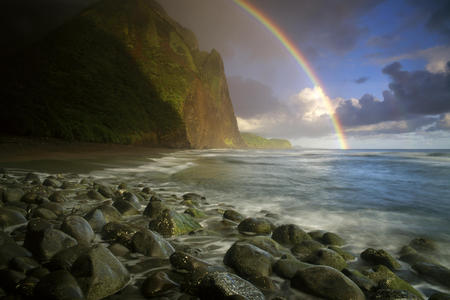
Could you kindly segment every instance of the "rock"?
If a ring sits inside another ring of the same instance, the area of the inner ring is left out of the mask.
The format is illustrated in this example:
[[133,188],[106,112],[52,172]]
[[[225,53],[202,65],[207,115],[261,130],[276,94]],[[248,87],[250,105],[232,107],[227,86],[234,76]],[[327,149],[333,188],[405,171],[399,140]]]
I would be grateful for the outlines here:
[[19,188],[9,188],[3,191],[3,201],[6,202],[17,202],[21,200],[21,199],[24,195],[25,194],[23,190]]
[[334,233],[330,232],[326,232],[322,237],[322,241],[325,245],[329,245],[340,246],[345,244],[345,241],[338,235]]
[[55,215],[60,216],[64,214],[64,210],[62,206],[60,204],[52,202],[45,202],[40,205],[41,208],[44,208],[49,210],[53,212]]
[[76,245],[76,246],[61,250],[56,254],[52,257],[47,267],[51,270],[58,270],[63,269],[69,271],[71,270],[72,266],[79,257],[87,252],[90,249],[85,245]]
[[413,265],[422,262],[434,264],[439,264],[436,260],[430,257],[424,256],[425,255],[419,253],[413,248],[409,246],[403,246],[400,252],[400,260],[404,261],[411,265]]
[[410,241],[409,246],[410,246],[417,251],[426,253],[435,252],[438,248],[436,244],[433,240],[426,238],[422,237],[420,238],[416,238]]
[[76,183],[68,181],[63,181],[61,187],[63,189],[67,190],[74,189],[78,187],[80,187],[80,185]]
[[175,251],[170,257],[170,262],[175,269],[180,270],[186,271],[191,273],[195,271],[196,270],[202,271],[206,271],[210,265],[209,263],[184,252],[179,251]]
[[35,192],[31,191],[26,193],[22,196],[21,201],[30,204],[34,204],[38,203],[38,201],[39,195]]
[[198,209],[190,207],[191,208],[186,209],[184,213],[189,215],[195,218],[205,218],[206,216],[206,214],[202,211]]
[[297,244],[305,240],[309,240],[311,239],[306,232],[301,229],[301,228],[294,224],[285,224],[287,225],[282,225],[275,228],[272,235],[272,238],[279,243],[283,245],[290,246]]
[[343,258],[337,253],[329,249],[322,248],[315,251],[309,256],[305,259],[306,262],[311,263],[317,265],[324,265],[329,266],[336,269],[340,271],[345,268],[347,264]]
[[45,186],[47,186],[55,188],[59,188],[61,185],[61,184],[58,180],[51,178],[46,178],[42,184]]
[[49,274],[50,272],[47,268],[39,267],[40,268],[33,269],[28,272],[27,275],[40,279]]
[[122,183],[119,184],[117,188],[120,190],[124,190],[128,189],[128,185],[127,184],[122,182]]
[[322,239],[323,235],[327,232],[323,230],[316,230],[314,231],[308,232],[308,235],[313,239],[321,243],[322,243]]
[[248,218],[244,220],[238,225],[238,229],[240,233],[250,235],[263,234],[261,235],[269,234],[271,233],[273,228],[273,224],[266,219],[262,218]]
[[161,271],[153,274],[146,278],[142,285],[141,291],[145,297],[153,297],[158,296],[166,292],[179,286],[176,282],[172,281],[165,272]]
[[94,190],[89,190],[87,193],[88,198],[92,200],[104,201],[103,200],[105,199],[102,194],[101,195],[98,191]]
[[450,300],[450,294],[439,292],[433,294],[427,299],[430,300]]
[[100,194],[106,198],[112,198],[114,195],[113,189],[109,185],[101,183],[95,182],[94,185],[97,189]]
[[376,283],[372,280],[358,271],[357,270],[349,269],[345,268],[347,269],[342,270],[343,275],[344,274],[354,282],[362,291],[366,293],[370,291],[377,286],[377,283]]
[[167,207],[163,204],[162,200],[154,196],[152,196],[149,203],[148,204],[145,209],[143,214],[148,217],[152,219],[155,219],[159,217]]
[[169,236],[186,234],[196,230],[202,228],[202,227],[195,219],[188,215],[184,214],[180,214],[172,210],[166,209],[154,220],[150,221],[149,226],[150,229],[159,233],[165,237],[169,237]]
[[27,219],[20,213],[15,210],[10,209],[6,208],[0,207],[0,229],[3,229],[10,226],[13,226],[26,223]]
[[31,257],[25,257],[21,256],[23,257],[15,257],[9,261],[9,267],[14,270],[23,273],[29,272],[28,271],[39,267],[41,265]]
[[41,207],[34,209],[32,212],[32,217],[35,218],[40,218],[48,220],[54,220],[58,218],[58,216],[50,210],[42,207]]
[[176,250],[166,240],[157,233],[147,229],[134,233],[131,243],[133,251],[143,254],[147,256],[156,257],[168,258]]
[[115,243],[111,245],[107,248],[116,256],[120,256],[123,257],[127,255],[130,251],[129,249],[122,245],[118,243]]
[[372,280],[378,284],[383,283],[385,288],[397,290],[406,290],[421,298],[422,300],[422,295],[408,283],[393,273],[390,269],[383,265],[379,265],[372,268],[375,272],[367,273],[367,277]]
[[147,187],[143,187],[145,188],[142,188],[141,192],[149,195],[153,193],[152,192],[151,188]]
[[115,293],[124,287],[130,281],[130,276],[127,270],[122,264],[105,246],[99,244],[90,248],[90,250],[85,254],[79,257],[72,267],[72,273],[77,280],[87,300],[95,300],[104,298]]
[[333,251],[334,251],[343,257],[345,261],[354,260],[355,258],[355,256],[354,256],[350,253],[341,249],[340,247],[331,245],[332,246],[328,246],[328,250],[329,249]]
[[103,228],[103,226],[107,224],[107,221],[104,216],[101,210],[99,209],[94,209],[83,217],[87,220],[94,232],[101,232]]
[[49,200],[56,203],[63,203],[67,200],[66,199],[63,193],[58,191],[56,192],[55,192],[49,196]]
[[36,286],[39,281],[39,279],[34,277],[29,276],[17,283],[15,289],[17,293],[25,297],[32,297],[34,293],[34,290]]
[[115,222],[110,222],[103,227],[102,234],[103,239],[108,240],[112,240],[112,241],[120,243],[126,247],[131,248],[131,242],[133,237],[137,230],[129,225]]
[[16,244],[14,240],[6,233],[0,231],[0,269],[3,267],[7,267],[9,262],[14,258],[17,257],[30,257],[33,255],[26,249]]
[[202,201],[207,199],[205,197],[195,193],[187,193],[185,194],[181,197],[185,200]]
[[123,216],[127,216],[136,215],[140,214],[139,210],[129,202],[125,200],[121,199],[117,199],[113,204],[113,205]]
[[34,293],[37,299],[67,300],[75,300],[77,299],[84,300],[85,298],[81,289],[74,277],[68,272],[64,270],[60,270],[51,273],[43,277],[36,286]]
[[427,263],[422,262],[422,263],[413,264],[412,268],[421,275],[428,280],[439,284],[449,289],[450,289],[450,269],[443,266]]
[[260,300],[266,299],[260,290],[247,281],[236,275],[226,272],[216,272],[205,276],[201,282],[199,291],[200,291],[199,295],[200,299],[237,299]]
[[138,210],[141,208],[141,205],[139,200],[137,196],[134,194],[130,192],[126,192],[122,194],[122,199],[128,202],[129,203]]
[[11,291],[15,290],[18,283],[22,280],[26,278],[26,276],[24,273],[16,271],[9,269],[2,269],[4,270],[0,270],[0,276],[1,280],[0,285],[7,290],[11,290]]
[[223,218],[234,221],[235,222],[240,222],[246,218],[243,215],[236,211],[231,209],[227,209],[229,210],[225,210],[225,211],[223,214]]
[[25,182],[34,182],[39,184],[41,182],[40,178],[37,174],[29,172],[30,173],[27,173],[24,179]]
[[298,258],[298,259],[303,260],[310,256],[311,255],[316,251],[324,247],[322,244],[314,240],[305,240],[300,242],[295,245],[291,249],[292,254]]
[[383,289],[378,289],[372,294],[371,299],[376,300],[419,300],[422,299],[413,294],[408,291],[404,290]]
[[248,243],[242,242],[235,242],[226,253],[224,257],[224,264],[232,268],[240,275],[244,277],[256,277],[269,276],[272,272],[272,264],[274,261],[273,257],[267,252],[255,246]]
[[372,248],[369,248],[365,250],[360,255],[362,259],[374,265],[378,265],[380,264],[385,266],[391,269],[392,270],[397,270],[401,268],[401,265],[388,253],[384,250],[382,249],[376,250]]
[[299,260],[292,258],[281,258],[275,263],[273,267],[273,271],[279,276],[286,279],[290,279],[300,270],[313,266],[313,265],[299,261]]
[[280,257],[281,255],[288,254],[289,250],[285,248],[277,242],[271,238],[267,236],[252,236],[241,240],[241,241],[249,243],[261,249],[266,251],[272,255],[276,257]]
[[40,260],[47,260],[60,251],[77,245],[77,241],[60,230],[53,229],[51,224],[41,219],[36,219],[29,222],[27,228],[27,232],[25,237],[24,246],[28,249]]
[[346,300],[350,299],[355,300],[364,300],[365,296],[357,285],[343,274],[335,269],[327,266],[315,266],[299,270],[291,280],[291,286],[297,289],[326,299],[341,300]]

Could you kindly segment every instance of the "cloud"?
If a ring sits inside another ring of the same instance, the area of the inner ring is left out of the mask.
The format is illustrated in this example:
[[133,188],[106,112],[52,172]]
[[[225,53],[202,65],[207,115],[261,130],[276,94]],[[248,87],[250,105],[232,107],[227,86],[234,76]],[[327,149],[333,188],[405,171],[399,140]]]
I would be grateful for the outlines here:
[[[387,121],[412,120],[421,116],[436,115],[450,112],[450,72],[442,73],[432,73],[428,71],[416,71],[410,72],[401,70],[401,64],[396,62],[386,66],[382,72],[391,78],[389,89],[383,92],[383,101],[377,99],[370,95],[365,95],[358,100],[354,99],[340,102],[335,112],[337,116],[345,126],[351,127],[376,124]],[[450,61],[446,66],[450,69]]]
[[[335,54],[343,54],[353,49],[361,37],[366,34],[367,30],[359,24],[358,19],[381,2],[373,0],[367,1],[350,0],[345,2],[331,0],[301,1],[280,0],[276,1],[268,0],[250,1],[282,28],[297,45],[301,45],[301,50],[310,58],[323,54],[323,51],[329,51]],[[238,53],[250,51],[249,59],[253,60],[263,58],[276,58],[287,54],[280,50],[279,41],[270,35],[260,23],[232,1],[224,0],[160,0],[161,5],[165,8],[172,17],[188,28],[192,29],[198,35],[201,48],[208,50],[214,47],[227,58]]]
[[227,79],[232,101],[236,115],[243,118],[252,118],[259,115],[284,111],[286,108],[273,94],[272,88],[258,81],[251,79],[245,79],[239,76],[232,76]]
[[355,83],[360,84],[367,82],[367,81],[369,78],[370,77],[362,76],[364,77],[360,77],[354,80]]

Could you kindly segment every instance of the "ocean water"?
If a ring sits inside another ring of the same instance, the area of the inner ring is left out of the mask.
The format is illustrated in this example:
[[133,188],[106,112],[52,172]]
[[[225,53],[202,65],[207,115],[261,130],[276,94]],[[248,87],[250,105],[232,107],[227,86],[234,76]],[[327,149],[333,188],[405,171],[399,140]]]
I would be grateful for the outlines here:
[[286,150],[282,151],[268,150],[190,150],[167,153],[157,157],[141,158],[130,167],[127,162],[115,163],[111,161],[102,165],[104,169],[91,172],[94,176],[102,178],[119,177],[181,193],[189,191],[205,195],[210,201],[230,204],[247,216],[263,216],[268,212],[278,214],[280,223],[294,223],[306,230],[324,230],[336,232],[343,236],[348,242],[346,249],[356,254],[368,247],[382,248],[395,253],[414,237],[429,237],[437,241],[445,252],[441,260],[443,264],[450,266],[450,150]]

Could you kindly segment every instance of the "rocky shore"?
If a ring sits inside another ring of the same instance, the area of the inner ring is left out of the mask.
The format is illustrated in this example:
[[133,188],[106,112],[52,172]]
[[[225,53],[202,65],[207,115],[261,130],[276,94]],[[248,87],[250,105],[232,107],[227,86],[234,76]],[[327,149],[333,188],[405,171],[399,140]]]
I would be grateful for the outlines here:
[[[450,270],[439,263],[440,250],[434,241],[421,237],[415,238],[396,253],[389,253],[382,249],[368,248],[361,253],[350,253],[346,250],[347,242],[336,233],[320,231],[306,232],[295,224],[283,224],[279,216],[265,210],[254,216],[243,216],[236,208],[190,192],[180,195],[160,188],[150,187],[143,183],[112,178],[101,180],[75,174],[52,175],[11,169],[0,169],[0,298],[7,299],[174,299],[405,299],[450,299]],[[422,290],[417,287],[426,281],[433,287]]]

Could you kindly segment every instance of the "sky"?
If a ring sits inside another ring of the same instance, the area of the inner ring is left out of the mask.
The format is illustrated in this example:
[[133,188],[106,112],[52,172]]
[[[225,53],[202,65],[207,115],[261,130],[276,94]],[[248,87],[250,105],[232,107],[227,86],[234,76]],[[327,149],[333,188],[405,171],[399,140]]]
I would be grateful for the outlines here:
[[[201,49],[208,51],[214,48],[220,52],[223,58],[231,97],[240,130],[257,133],[267,137],[288,138],[294,145],[311,148],[339,148],[339,142],[332,121],[332,114],[342,123],[349,148],[450,148],[450,1],[446,0],[366,0],[246,0],[260,10],[285,33],[306,59],[320,80],[322,86],[315,85],[282,44],[269,30],[232,0],[158,0],[171,17],[196,34]],[[97,0],[4,0],[1,5],[0,22],[0,53],[13,52],[27,43],[40,38]],[[331,109],[324,104],[331,103]]]
[[[337,136],[331,121],[331,114],[335,114],[344,128],[346,138],[350,148],[450,148],[450,63],[450,7],[450,1],[402,0],[382,1],[336,0],[248,0],[279,26],[305,57],[322,83],[320,88],[315,86],[279,40],[262,24],[231,0],[161,0],[160,2],[172,17],[197,35],[201,49],[209,51],[214,48],[221,52],[224,61],[231,97],[240,129],[270,137],[288,138],[296,145],[304,147],[339,148]],[[332,105],[332,110],[326,109],[322,95],[321,88]]]

